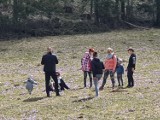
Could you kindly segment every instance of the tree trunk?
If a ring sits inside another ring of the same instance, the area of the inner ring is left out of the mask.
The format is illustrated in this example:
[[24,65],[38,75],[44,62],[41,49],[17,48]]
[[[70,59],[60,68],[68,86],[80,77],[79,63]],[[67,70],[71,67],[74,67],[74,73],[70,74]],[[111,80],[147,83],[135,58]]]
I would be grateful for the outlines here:
[[99,0],[94,0],[94,4],[95,8],[94,6],[95,10],[95,22],[98,26],[99,24]]
[[90,14],[92,17],[93,11],[93,0],[89,1],[91,2],[90,5]]
[[18,0],[13,0],[13,23],[16,24],[18,23]]
[[160,0],[156,0],[156,8],[157,6],[156,10],[157,9],[156,22],[157,26],[159,26],[160,28]]
[[121,0],[121,19],[123,20],[127,19],[126,18],[125,5],[125,0]]
[[120,18],[120,9],[119,4],[119,0],[116,0],[115,6],[116,8],[115,7],[116,11],[116,17],[119,22]]

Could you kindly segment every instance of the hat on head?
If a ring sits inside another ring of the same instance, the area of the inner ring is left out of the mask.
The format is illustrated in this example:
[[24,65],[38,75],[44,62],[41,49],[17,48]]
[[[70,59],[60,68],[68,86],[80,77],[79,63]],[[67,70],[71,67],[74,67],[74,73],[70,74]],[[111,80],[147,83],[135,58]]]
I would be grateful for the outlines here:
[[134,49],[131,47],[129,47],[127,51],[131,51],[134,52]]
[[108,51],[114,52],[113,51],[113,49],[109,47],[107,50]]

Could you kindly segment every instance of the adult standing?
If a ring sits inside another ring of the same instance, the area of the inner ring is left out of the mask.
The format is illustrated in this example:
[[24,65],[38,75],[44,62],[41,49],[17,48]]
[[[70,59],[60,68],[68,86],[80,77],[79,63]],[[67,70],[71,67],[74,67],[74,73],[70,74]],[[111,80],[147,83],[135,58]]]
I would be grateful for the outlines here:
[[91,68],[91,56],[94,51],[94,49],[90,48],[89,51],[85,52],[85,54],[81,60],[81,62],[82,68],[81,68],[83,72],[84,76],[84,89],[86,86],[87,73],[89,75],[90,83],[90,89],[92,86],[92,81]]
[[46,89],[47,97],[50,97],[50,87],[49,85],[50,81],[50,77],[52,77],[55,83],[55,87],[56,95],[57,96],[61,95],[59,93],[58,86],[58,82],[56,74],[56,64],[58,64],[58,60],[56,56],[52,54],[53,52],[52,48],[50,47],[48,47],[47,50],[47,52],[42,58],[41,64],[44,65],[45,79],[45,85]]
[[114,74],[116,70],[117,60],[117,58],[115,54],[114,53],[112,48],[108,48],[107,50],[107,54],[104,64],[105,67],[103,80],[102,84],[100,88],[100,90],[103,90],[104,86],[106,83],[106,81],[108,77],[109,74],[112,82],[112,89],[114,89],[115,85]]
[[103,61],[102,63],[98,57],[98,53],[96,52],[94,52],[93,55],[93,60],[91,62],[92,69],[93,75],[93,79],[95,87],[96,95],[97,97],[99,94],[98,82],[101,78],[103,73],[104,66]]
[[133,48],[129,48],[128,50],[129,56],[130,54],[129,61],[127,68],[127,73],[128,83],[127,87],[133,87],[134,85],[133,72],[134,74],[136,63],[136,54],[134,53],[134,49]]

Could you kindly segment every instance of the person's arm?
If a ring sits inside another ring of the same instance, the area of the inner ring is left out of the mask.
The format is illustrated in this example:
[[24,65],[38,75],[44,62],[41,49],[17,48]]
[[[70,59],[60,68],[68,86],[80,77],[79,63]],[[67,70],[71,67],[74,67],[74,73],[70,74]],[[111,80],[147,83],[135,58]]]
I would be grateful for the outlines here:
[[122,65],[122,74],[124,74],[124,67]]
[[95,72],[96,69],[93,61],[91,61],[91,65],[92,69],[93,77],[96,77],[96,70]]
[[114,54],[113,59],[114,64],[113,71],[114,72],[115,72],[117,63],[117,58]]
[[57,57],[55,55],[55,63],[58,64],[59,63]]
[[107,59],[105,59],[104,64],[104,72],[106,69],[106,63]]
[[134,68],[135,70],[136,60],[136,56],[134,56],[136,55],[132,56],[132,68]]
[[44,56],[43,56],[41,61],[41,65],[44,65],[45,63]]
[[105,69],[104,64],[105,63],[101,62],[102,66],[103,71]]
[[135,71],[136,58],[137,57],[133,54],[132,54],[129,61],[129,65],[127,66],[131,67],[133,72]]
[[84,71],[84,59],[82,57],[81,62],[81,70]]

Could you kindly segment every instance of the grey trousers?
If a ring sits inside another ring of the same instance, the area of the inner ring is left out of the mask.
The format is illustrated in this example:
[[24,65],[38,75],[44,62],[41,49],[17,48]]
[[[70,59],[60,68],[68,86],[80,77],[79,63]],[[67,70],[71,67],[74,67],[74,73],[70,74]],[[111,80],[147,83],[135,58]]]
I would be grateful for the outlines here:
[[106,70],[104,73],[103,81],[102,86],[103,88],[106,83],[106,81],[108,77],[109,74],[112,82],[112,86],[114,89],[115,86],[114,73],[112,70]]

